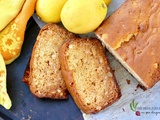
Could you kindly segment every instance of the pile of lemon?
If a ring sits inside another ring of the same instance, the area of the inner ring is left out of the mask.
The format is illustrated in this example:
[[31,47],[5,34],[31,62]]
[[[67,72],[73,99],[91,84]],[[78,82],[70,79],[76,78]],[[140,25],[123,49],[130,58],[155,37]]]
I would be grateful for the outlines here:
[[81,34],[88,33],[93,31],[102,23],[106,16],[107,12],[107,6],[110,4],[111,0],[37,0],[36,7],[36,12],[38,16],[39,16],[41,20],[47,23],[57,23],[62,22],[62,23],[67,30],[74,33]]

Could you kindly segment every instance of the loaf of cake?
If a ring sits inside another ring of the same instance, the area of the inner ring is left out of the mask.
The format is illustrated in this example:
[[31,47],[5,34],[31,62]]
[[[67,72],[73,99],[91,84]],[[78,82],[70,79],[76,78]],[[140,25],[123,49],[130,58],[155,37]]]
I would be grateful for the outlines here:
[[116,81],[113,73],[109,64],[107,57],[105,53],[105,50],[101,43],[98,39],[90,38],[91,39],[83,38],[78,38],[70,40],[69,40],[63,44],[61,48],[60,47],[59,58],[61,66],[62,74],[64,78],[67,88],[80,110],[87,114],[96,113],[100,111],[106,107],[112,104],[116,101],[121,97],[121,94],[120,89]]
[[159,81],[160,77],[160,53],[159,55],[160,47],[160,1],[158,0],[126,0],[121,6],[118,10],[117,10],[105,20],[102,24],[95,32],[99,39],[104,43],[106,47],[120,62],[141,84],[147,88],[151,88],[153,86]]
[[[67,97],[67,89],[63,78],[61,73],[61,69],[59,61],[59,49],[63,43],[67,40],[75,37],[76,35],[72,33],[69,32],[63,28],[55,24],[47,24],[41,29],[37,37],[37,39],[33,49],[29,65],[29,70],[27,74],[26,72],[26,80],[24,77],[23,79],[29,86],[32,93],[39,98],[43,98],[60,99],[66,99]],[[26,81],[29,80],[28,82]]]

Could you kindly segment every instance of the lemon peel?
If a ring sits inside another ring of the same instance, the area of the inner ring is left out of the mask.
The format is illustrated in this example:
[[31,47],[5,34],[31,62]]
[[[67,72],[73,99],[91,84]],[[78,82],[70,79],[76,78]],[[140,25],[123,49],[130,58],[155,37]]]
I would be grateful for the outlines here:
[[74,33],[81,34],[82,34],[94,31],[103,21],[105,19],[107,12],[107,7],[104,2],[103,0],[68,0],[63,7],[61,13],[61,20],[66,29]]
[[36,12],[37,14],[43,22],[50,23],[57,23],[61,21],[60,16],[60,14],[64,4],[65,4],[67,0],[37,0],[36,7]]

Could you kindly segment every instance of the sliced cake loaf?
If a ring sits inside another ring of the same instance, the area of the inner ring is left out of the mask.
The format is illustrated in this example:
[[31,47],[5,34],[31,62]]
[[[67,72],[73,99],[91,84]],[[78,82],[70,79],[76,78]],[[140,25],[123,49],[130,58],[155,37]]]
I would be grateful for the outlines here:
[[115,102],[116,101],[120,98],[121,94],[120,90],[116,81],[115,80],[114,75],[111,69],[107,58],[105,52],[104,48],[101,43],[98,39],[77,38],[68,41],[64,43],[62,47],[60,49],[59,58],[61,66],[62,74],[64,78],[67,88],[69,92],[73,98],[78,107],[85,113],[89,114],[90,113],[96,113]]
[[99,38],[106,46],[106,47],[121,63],[141,84],[147,88],[150,88],[157,83],[160,79],[160,39],[160,0],[126,0],[122,6],[104,21],[102,25],[95,31],[95,33]]
[[61,45],[67,40],[75,37],[75,34],[71,33],[55,24],[47,24],[41,29],[37,38],[35,45],[34,45],[30,61],[29,83],[29,86],[32,93],[36,96],[40,98],[44,98],[61,99],[66,99],[67,97],[67,89],[61,73],[61,68],[59,62],[58,52]]

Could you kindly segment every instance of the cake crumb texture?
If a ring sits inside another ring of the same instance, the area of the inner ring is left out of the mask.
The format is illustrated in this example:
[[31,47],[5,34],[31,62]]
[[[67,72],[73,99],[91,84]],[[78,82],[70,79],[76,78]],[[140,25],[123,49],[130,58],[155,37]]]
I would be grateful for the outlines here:
[[105,107],[110,105],[119,99],[121,95],[120,90],[116,81],[114,77],[114,75],[109,65],[109,63],[105,53],[104,48],[101,44],[99,40],[95,39],[79,38],[77,39],[71,40],[64,43],[60,50],[60,62],[62,66],[62,73],[63,75],[68,89],[78,106],[83,112],[88,113],[96,113],[105,108]]
[[44,98],[61,99],[66,99],[67,97],[67,89],[61,73],[61,69],[59,61],[59,55],[58,50],[59,52],[59,47],[67,40],[73,37],[75,37],[75,35],[62,28],[55,24],[48,24],[44,26],[39,33],[38,37],[33,49],[30,62],[30,77],[29,84],[31,92],[36,96],[40,98]]

